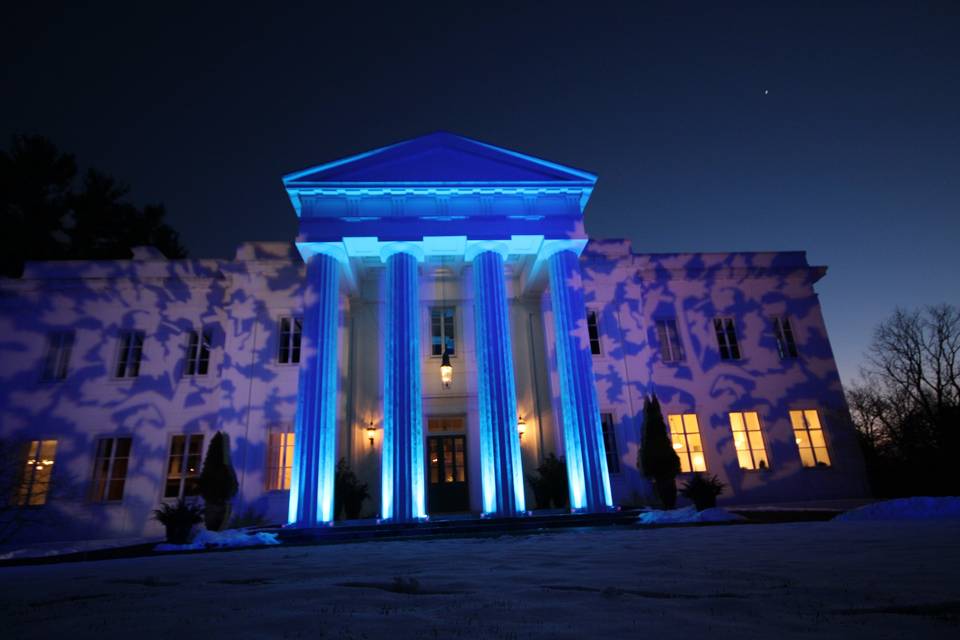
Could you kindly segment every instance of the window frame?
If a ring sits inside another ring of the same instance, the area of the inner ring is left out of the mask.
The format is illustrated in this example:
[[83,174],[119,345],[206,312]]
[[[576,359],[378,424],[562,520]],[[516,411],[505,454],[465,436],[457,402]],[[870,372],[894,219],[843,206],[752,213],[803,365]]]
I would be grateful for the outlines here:
[[69,374],[72,352],[76,344],[76,331],[71,329],[48,332],[46,342],[47,346],[40,377],[41,381],[55,383],[65,381]]
[[[206,325],[198,329],[190,329],[187,333],[183,371],[183,377],[195,378],[208,376],[212,367],[213,353],[214,330],[212,325]],[[200,373],[201,364],[205,364],[206,368]],[[204,359],[204,346],[206,351],[206,356]],[[193,342],[196,337],[196,344]]]
[[[122,504],[130,468],[129,462],[132,457],[133,443],[133,435],[107,435],[96,438],[94,453],[94,460],[89,497],[90,502],[101,504]],[[123,474],[120,480],[120,498],[110,498],[111,484],[118,480],[115,476],[116,464],[118,460],[124,460]],[[117,456],[119,440],[129,440],[126,456]],[[111,441],[110,451],[106,456],[101,455],[101,443]],[[102,476],[99,472],[102,462],[107,462],[105,472]]]
[[[592,356],[604,356],[602,333],[600,330],[600,313],[596,309],[588,307],[586,310],[586,317],[588,341],[588,345]],[[596,336],[592,335],[595,331]],[[596,349],[593,348],[596,343]],[[591,324],[591,317],[593,321]]]
[[[303,315],[290,314],[277,317],[277,348],[274,363],[283,366],[299,366],[302,355]],[[283,326],[288,321],[291,327],[285,332]],[[286,361],[282,357],[284,353],[288,354]]]
[[[703,434],[699,422],[699,417],[696,412],[667,413],[667,424],[672,445],[681,462],[681,474],[708,473],[709,466],[706,461],[706,451],[703,440]],[[699,441],[700,450],[696,451],[691,448],[689,436],[696,435]],[[695,468],[693,454],[700,453],[702,461],[702,469]],[[687,416],[692,416],[696,431],[687,431]],[[679,433],[674,430],[671,418],[679,418],[681,430]],[[682,448],[678,449],[676,440],[677,436],[683,439]],[[685,459],[689,470],[682,469]]]
[[[788,414],[794,439],[803,469],[829,469],[833,467],[833,462],[830,452],[830,446],[821,416],[821,412],[817,409],[794,408],[788,410]],[[813,458],[813,465],[805,464],[803,452],[804,447],[798,437],[797,431],[804,431],[807,443],[805,447]],[[820,447],[814,445],[813,431],[819,431],[823,443]],[[811,428],[807,413],[815,414],[817,422],[817,428]],[[794,414],[799,414],[804,425],[799,430],[794,420]],[[819,460],[817,449],[822,449],[826,459],[825,463]]]
[[[745,472],[753,472],[770,471],[772,467],[771,457],[767,440],[759,412],[755,410],[739,410],[737,411],[728,411],[728,424],[730,428],[739,469]],[[736,434],[739,430],[734,429],[734,422],[733,417],[735,413],[739,415],[744,428],[741,432],[747,434],[745,438],[747,449],[738,448]],[[761,441],[765,466],[761,467],[754,452],[760,450],[754,447],[749,433],[757,432]],[[744,451],[750,455],[752,467],[746,467],[742,466],[740,453]],[[746,414],[756,415],[757,429],[751,429]]]
[[[621,473],[621,467],[620,454],[618,440],[616,432],[616,425],[617,421],[615,412],[600,410],[601,434],[607,466],[608,475],[617,475]],[[608,433],[613,446],[613,451],[611,452],[608,446]],[[609,416],[609,424],[605,420],[605,416]],[[613,461],[615,469],[611,467],[611,461]]]
[[[58,443],[58,439],[41,439],[25,441],[21,458],[22,468],[13,499],[14,505],[20,508],[43,507],[48,502],[53,484],[53,467],[55,466]],[[46,443],[53,443],[53,449],[48,464],[43,456],[43,448]],[[47,475],[45,481],[38,481],[38,471],[46,470]],[[37,490],[37,486],[42,486],[41,490]],[[36,452],[32,449],[36,444]],[[41,464],[36,464],[38,458]],[[39,501],[34,501],[39,495]]]
[[[161,486],[161,500],[194,499],[199,497],[199,478],[202,468],[204,449],[204,434],[196,433],[182,433],[178,434],[171,434],[168,443],[165,469],[163,482]],[[181,460],[179,474],[175,477],[171,476],[171,463],[174,456],[173,447],[176,438],[184,438],[184,447],[180,456]],[[200,445],[197,457],[198,462],[195,473],[187,473],[187,467],[190,456],[190,444],[193,438],[199,438]],[[171,480],[178,480],[178,491],[176,496],[168,496],[167,487]],[[185,494],[185,488],[188,481],[196,481],[197,488],[195,493]]]
[[735,318],[728,316],[713,318],[713,325],[718,347],[718,353],[721,361],[728,362],[733,362],[743,360],[743,355],[737,330]]
[[[427,350],[430,358],[442,358],[446,345],[446,332],[447,328],[446,317],[442,315],[443,310],[451,310],[452,314],[449,318],[449,328],[452,333],[453,350],[449,352],[449,357],[453,358],[457,357],[458,350],[457,337],[460,333],[458,325],[458,309],[457,305],[451,304],[443,304],[439,305],[429,305],[427,315],[428,333]],[[439,354],[434,353],[434,311],[441,311],[439,319],[440,335],[439,334],[441,350]]]
[[796,341],[794,332],[788,316],[785,315],[772,317],[772,323],[779,356],[781,360],[795,360],[799,358],[799,350]]
[[134,329],[120,331],[117,337],[117,346],[112,378],[116,380],[127,380],[139,377],[142,366],[145,340],[145,332]]
[[[265,467],[266,471],[264,487],[266,492],[289,492],[292,482],[292,476],[295,440],[295,430],[293,425],[289,423],[278,423],[270,426],[267,432],[267,458]],[[276,435],[280,436],[279,446],[275,451],[274,444],[274,439]],[[279,464],[274,464],[275,453],[279,453]]]
[[[662,317],[654,319],[654,330],[656,334],[659,345],[659,356],[662,363],[674,365],[682,363],[686,361],[686,352],[680,334],[676,317]],[[669,331],[672,327],[674,341],[671,338]],[[668,353],[669,358],[665,357],[665,348]],[[661,325],[664,330],[661,332]]]

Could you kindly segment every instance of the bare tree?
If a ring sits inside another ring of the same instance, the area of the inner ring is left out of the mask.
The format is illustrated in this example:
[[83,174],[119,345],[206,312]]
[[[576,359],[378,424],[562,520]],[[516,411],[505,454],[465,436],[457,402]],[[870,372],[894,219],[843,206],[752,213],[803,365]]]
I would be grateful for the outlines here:
[[[955,454],[960,430],[960,309],[944,304],[910,312],[899,309],[876,328],[861,374],[863,382],[849,390],[847,396],[852,415],[866,449],[868,461],[873,457],[887,473],[909,473],[927,478],[924,483],[957,483],[943,475],[943,469],[950,466],[949,457]],[[922,490],[935,491],[937,486]]]

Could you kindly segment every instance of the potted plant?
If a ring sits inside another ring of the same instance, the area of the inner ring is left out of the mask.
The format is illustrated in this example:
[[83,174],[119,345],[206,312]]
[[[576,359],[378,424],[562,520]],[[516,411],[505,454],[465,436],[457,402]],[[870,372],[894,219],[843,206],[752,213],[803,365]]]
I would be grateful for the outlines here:
[[334,500],[335,498],[335,511],[338,517],[342,508],[346,519],[358,519],[364,502],[370,497],[367,483],[360,483],[355,474],[350,468],[345,459],[341,458],[336,467]]
[[657,397],[654,394],[652,399],[644,398],[644,424],[641,449],[638,456],[638,462],[645,476],[652,480],[655,491],[665,509],[675,508],[677,495],[676,478],[681,469],[680,460],[675,451],[667,429]]
[[538,508],[549,508],[552,503],[555,508],[562,508],[567,506],[569,499],[569,491],[565,460],[556,457],[555,453],[551,453],[546,456],[541,464],[537,469],[538,475],[529,475],[527,480],[531,483]]
[[697,511],[702,511],[706,509],[715,507],[717,498],[722,492],[725,486],[723,482],[718,479],[716,475],[710,476],[706,476],[697,472],[685,483],[680,492],[685,497],[692,501]]
[[238,481],[230,459],[229,440],[225,433],[217,432],[211,440],[199,479],[200,493],[205,503],[204,516],[206,528],[211,531],[220,531],[229,520],[231,509],[231,501],[238,491]]
[[183,498],[179,498],[175,504],[163,503],[160,508],[153,511],[154,518],[165,526],[167,543],[182,545],[190,543],[191,535],[194,526],[203,520],[203,508],[199,505],[185,502]]

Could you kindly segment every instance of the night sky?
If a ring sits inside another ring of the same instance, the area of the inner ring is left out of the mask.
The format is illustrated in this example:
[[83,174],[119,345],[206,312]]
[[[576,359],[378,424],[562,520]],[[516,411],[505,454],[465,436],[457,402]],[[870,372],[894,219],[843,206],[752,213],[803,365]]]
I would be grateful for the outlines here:
[[627,9],[586,1],[564,10],[543,3],[530,10],[487,2],[472,9],[461,3],[411,9],[348,2],[357,9],[265,7],[248,13],[236,3],[200,12],[187,3],[125,3],[117,7],[5,9],[0,32],[3,55],[0,135],[44,133],[83,164],[102,168],[130,184],[137,204],[162,201],[193,257],[228,257],[242,240],[291,240],[297,224],[279,179],[285,173],[436,130],[447,130],[597,173],[600,179],[585,218],[593,237],[627,237],[640,252],[806,249],[811,262],[831,267],[818,289],[842,376],[853,380],[874,325],[896,308],[960,300],[960,2],[942,2],[879,9],[877,1],[837,8],[770,9],[765,3],[720,9],[709,3],[663,2]]

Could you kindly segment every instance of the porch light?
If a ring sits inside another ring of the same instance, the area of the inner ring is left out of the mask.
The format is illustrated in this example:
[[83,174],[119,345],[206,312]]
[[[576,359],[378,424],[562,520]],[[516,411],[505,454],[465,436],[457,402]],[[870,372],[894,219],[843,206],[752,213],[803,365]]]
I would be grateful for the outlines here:
[[369,424],[366,428],[366,434],[369,441],[371,448],[374,444],[375,435],[376,431],[374,424],[372,419]]
[[519,437],[522,442],[523,437],[526,432],[527,426],[525,421],[522,416],[518,418],[517,429]]
[[441,378],[444,388],[449,388],[452,382],[453,376],[453,369],[450,360],[448,349],[445,349],[442,355],[442,358],[440,370]]

